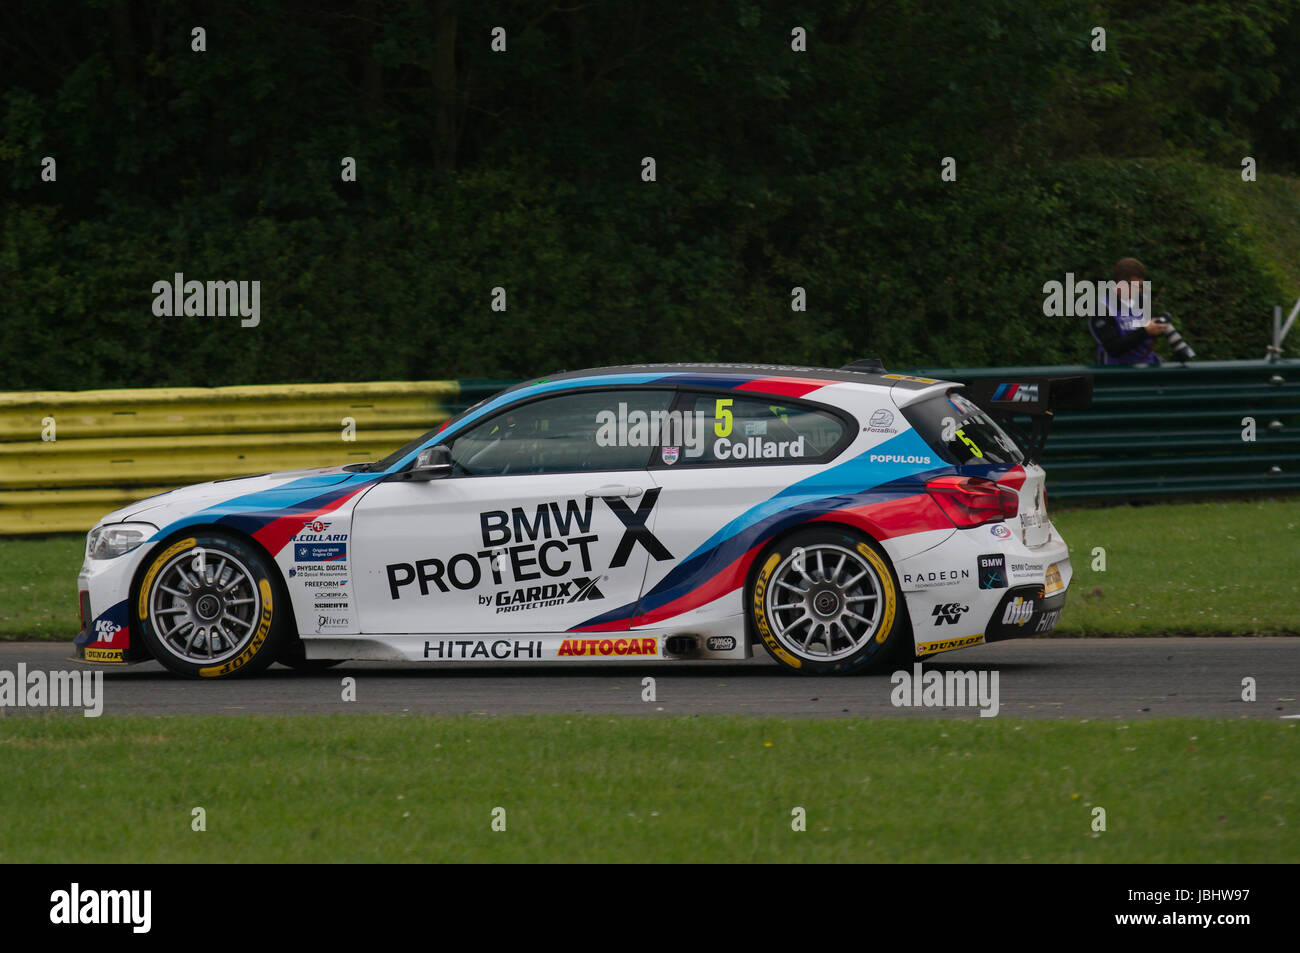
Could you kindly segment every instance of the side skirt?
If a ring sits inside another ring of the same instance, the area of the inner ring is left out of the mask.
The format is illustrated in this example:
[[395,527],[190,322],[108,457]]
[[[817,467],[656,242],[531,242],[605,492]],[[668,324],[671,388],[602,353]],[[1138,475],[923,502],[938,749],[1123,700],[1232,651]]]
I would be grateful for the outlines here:
[[507,662],[713,659],[734,660],[750,658],[752,653],[739,618],[734,625],[689,633],[676,629],[643,629],[619,632],[580,632],[501,634],[442,634],[432,635],[388,634],[302,637],[307,659],[334,659],[443,662]]

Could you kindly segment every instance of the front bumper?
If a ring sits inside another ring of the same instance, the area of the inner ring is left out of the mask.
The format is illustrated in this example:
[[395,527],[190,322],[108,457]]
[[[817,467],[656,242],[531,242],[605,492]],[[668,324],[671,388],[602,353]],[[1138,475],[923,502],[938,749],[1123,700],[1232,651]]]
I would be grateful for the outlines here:
[[131,582],[137,568],[153,547],[147,544],[114,559],[85,559],[78,577],[78,595],[81,629],[74,641],[74,659],[81,662],[104,665],[126,664],[147,660],[150,656],[139,640],[132,638],[130,595]]

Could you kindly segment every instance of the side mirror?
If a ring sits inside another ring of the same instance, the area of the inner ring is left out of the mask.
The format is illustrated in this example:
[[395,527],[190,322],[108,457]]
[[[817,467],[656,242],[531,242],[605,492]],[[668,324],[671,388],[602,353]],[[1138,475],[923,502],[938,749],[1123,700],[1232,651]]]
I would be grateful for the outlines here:
[[445,477],[451,474],[453,468],[451,451],[447,445],[435,445],[421,451],[412,467],[405,475],[407,480],[421,482],[425,482]]

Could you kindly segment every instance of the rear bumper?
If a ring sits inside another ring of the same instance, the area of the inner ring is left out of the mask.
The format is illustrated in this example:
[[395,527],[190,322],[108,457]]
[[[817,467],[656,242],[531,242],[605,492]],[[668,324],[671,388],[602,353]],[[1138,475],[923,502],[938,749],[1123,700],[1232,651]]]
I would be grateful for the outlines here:
[[1002,523],[956,531],[941,543],[908,559],[896,561],[895,567],[906,600],[917,654],[926,655],[988,642],[1046,634],[1057,625],[1073,575],[1068,546],[1049,524],[1048,541],[1034,548],[1026,547],[1016,533],[998,533]]
[[985,642],[992,642],[1043,634],[1049,632],[1056,627],[1066,600],[1066,589],[1061,589],[1047,596],[1042,585],[1027,585],[1009,588],[985,624]]

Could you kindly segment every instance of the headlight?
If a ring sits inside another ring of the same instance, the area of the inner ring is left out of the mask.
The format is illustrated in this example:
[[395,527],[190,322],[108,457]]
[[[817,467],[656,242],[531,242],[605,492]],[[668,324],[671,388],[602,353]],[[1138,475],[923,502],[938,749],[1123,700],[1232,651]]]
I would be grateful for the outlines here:
[[87,538],[86,557],[92,559],[112,559],[132,551],[157,532],[157,528],[150,524],[140,523],[121,523],[96,527],[90,531]]

